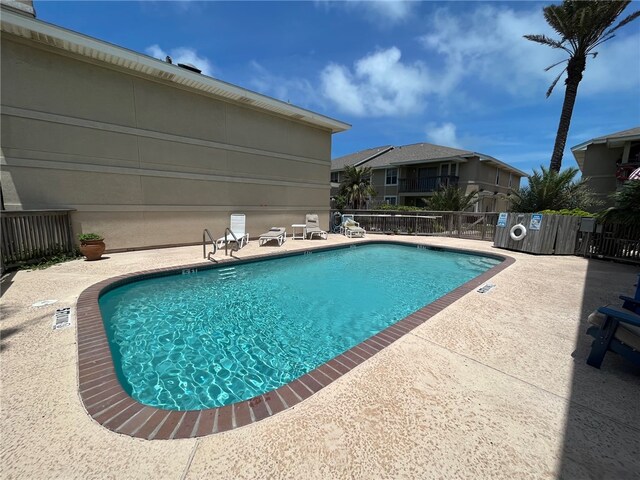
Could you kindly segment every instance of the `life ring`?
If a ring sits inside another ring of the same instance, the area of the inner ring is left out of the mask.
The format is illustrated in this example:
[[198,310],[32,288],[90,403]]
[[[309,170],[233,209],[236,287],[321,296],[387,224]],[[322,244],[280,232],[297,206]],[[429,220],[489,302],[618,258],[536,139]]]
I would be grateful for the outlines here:
[[523,224],[520,223],[515,225],[510,229],[510,235],[511,239],[515,241],[519,241],[523,239],[527,234],[527,230]]

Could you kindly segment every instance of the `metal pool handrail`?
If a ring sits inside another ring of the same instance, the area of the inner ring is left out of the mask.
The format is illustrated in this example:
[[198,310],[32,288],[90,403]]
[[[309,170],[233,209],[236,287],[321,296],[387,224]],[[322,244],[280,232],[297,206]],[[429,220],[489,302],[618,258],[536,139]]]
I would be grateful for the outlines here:
[[[203,257],[211,261],[218,262],[211,256],[216,254],[217,250],[217,246],[209,230],[205,228],[203,231],[202,241],[203,249]],[[207,235],[212,244],[213,248],[213,252],[209,252],[207,255],[206,248],[206,237]]]

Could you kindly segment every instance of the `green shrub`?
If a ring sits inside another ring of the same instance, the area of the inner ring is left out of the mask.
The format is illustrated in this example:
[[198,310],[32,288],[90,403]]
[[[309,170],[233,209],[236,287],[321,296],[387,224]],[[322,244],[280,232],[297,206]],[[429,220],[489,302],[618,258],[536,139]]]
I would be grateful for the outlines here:
[[547,215],[560,215],[571,216],[588,217],[592,217],[595,215],[593,214],[577,208],[571,209],[551,210],[549,209],[538,212],[539,213]]
[[78,240],[82,242],[84,241],[99,240],[103,240],[104,237],[98,234],[94,233],[83,233],[78,235]]
[[404,211],[420,211],[424,210],[423,208],[412,206],[400,205],[396,205],[382,204],[377,208],[377,210],[381,210]]

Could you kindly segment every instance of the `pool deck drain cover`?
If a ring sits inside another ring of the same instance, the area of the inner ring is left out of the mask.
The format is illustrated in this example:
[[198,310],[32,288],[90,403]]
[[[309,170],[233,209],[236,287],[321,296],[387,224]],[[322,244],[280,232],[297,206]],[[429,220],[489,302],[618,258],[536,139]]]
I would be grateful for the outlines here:
[[61,308],[56,310],[54,314],[53,330],[61,329],[67,327],[71,325],[71,310],[70,306],[65,308]]
[[50,299],[48,300],[42,300],[34,303],[32,306],[37,308],[50,305],[56,303],[57,301],[58,300]]
[[478,293],[487,293],[496,286],[493,284],[487,283],[489,284],[486,284],[477,290]]

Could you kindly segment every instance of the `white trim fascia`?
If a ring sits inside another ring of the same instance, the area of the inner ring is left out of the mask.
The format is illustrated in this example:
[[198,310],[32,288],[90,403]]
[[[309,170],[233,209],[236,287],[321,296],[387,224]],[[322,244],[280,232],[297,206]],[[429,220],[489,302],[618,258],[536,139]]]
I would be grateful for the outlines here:
[[[375,153],[364,159],[357,162],[352,165],[355,167],[357,167],[365,163],[386,153],[395,148],[396,147],[390,146],[385,149]],[[378,168],[380,167],[375,167]]]
[[624,143],[628,141],[640,140],[640,134],[629,134],[631,135],[604,137],[600,137],[586,141],[575,146],[570,148],[572,152],[586,150],[589,145],[604,144],[608,145],[612,143]]
[[[456,156],[454,157],[445,157],[433,159],[428,159],[405,161],[401,161],[391,162],[387,165],[398,166],[413,165],[425,163],[453,162],[456,163],[468,163],[468,160],[461,157]],[[389,168],[385,166],[384,168]]]
[[486,156],[477,155],[480,157],[479,161],[484,162],[492,163],[496,164],[496,166],[515,174],[521,177],[527,177],[530,175],[523,171],[518,169],[495,158]]
[[277,114],[316,126],[328,129],[333,133],[345,131],[351,128],[349,124],[284,102],[204,75],[193,72],[172,64],[51,24],[3,9],[0,23],[2,32],[23,38],[110,65],[187,87],[217,98],[240,103],[253,108]]

